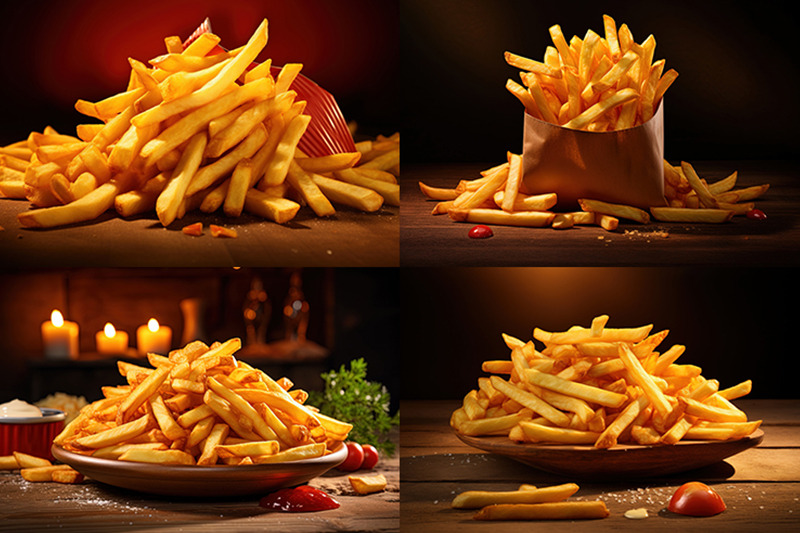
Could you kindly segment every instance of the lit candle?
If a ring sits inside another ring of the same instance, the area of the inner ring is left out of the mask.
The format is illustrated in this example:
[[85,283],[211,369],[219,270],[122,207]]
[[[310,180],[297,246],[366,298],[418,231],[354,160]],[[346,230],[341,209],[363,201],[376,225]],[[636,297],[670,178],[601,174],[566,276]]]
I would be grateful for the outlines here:
[[129,341],[128,333],[124,331],[117,331],[111,323],[106,323],[104,330],[96,333],[96,348],[99,353],[108,354],[123,354],[127,352]]
[[79,350],[78,348],[79,330],[77,323],[69,321],[65,321],[61,312],[57,310],[52,310],[50,321],[42,323],[41,329],[45,356],[49,358],[58,359],[77,358]]
[[172,330],[169,326],[161,326],[155,318],[151,318],[146,325],[140,326],[137,330],[137,346],[139,354],[143,356],[149,353],[154,353],[162,355],[167,355],[171,348],[172,338]]

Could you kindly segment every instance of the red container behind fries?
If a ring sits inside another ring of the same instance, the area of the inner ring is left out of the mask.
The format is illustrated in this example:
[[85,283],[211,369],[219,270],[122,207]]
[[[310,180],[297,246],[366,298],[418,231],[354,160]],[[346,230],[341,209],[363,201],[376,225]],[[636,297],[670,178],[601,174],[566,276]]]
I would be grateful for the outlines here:
[[[294,80],[290,88],[297,93],[297,99],[306,101],[305,114],[311,115],[311,120],[298,146],[305,153],[313,157],[318,157],[336,153],[355,152],[356,148],[353,138],[346,121],[333,95],[300,73]],[[184,43],[184,48],[190,44],[200,35],[212,32],[210,21],[207,17]],[[278,66],[272,66],[271,71],[276,77],[282,68]],[[218,46],[220,52],[225,50]]]

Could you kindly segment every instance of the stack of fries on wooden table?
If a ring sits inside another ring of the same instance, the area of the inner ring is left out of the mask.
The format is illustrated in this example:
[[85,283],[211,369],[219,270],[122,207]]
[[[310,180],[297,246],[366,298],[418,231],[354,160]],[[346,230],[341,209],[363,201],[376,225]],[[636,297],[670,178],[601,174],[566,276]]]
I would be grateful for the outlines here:
[[221,209],[228,217],[238,217],[244,211],[281,224],[290,221],[305,204],[319,217],[336,214],[335,204],[367,212],[376,212],[384,205],[399,205],[399,133],[357,144],[354,152],[311,157],[297,146],[312,117],[304,113],[306,104],[291,87],[303,67],[301,63],[288,63],[273,77],[271,59],[252,66],[268,42],[268,24],[265,18],[245,45],[229,51],[219,49],[219,36],[205,32],[184,48],[178,36],[165,38],[167,53],[150,60],[148,65],[130,57],[130,80],[125,90],[94,103],[79,99],[74,107],[81,113],[98,121],[77,125],[75,135],[58,132],[49,126],[25,139],[0,148],[0,196],[28,200],[34,208],[17,216],[23,227],[47,228],[89,221],[114,208],[121,217],[154,212],[162,225],[168,226],[190,211],[215,212]]
[[[117,369],[128,380],[126,385],[102,387],[104,398],[86,405],[54,440],[54,445],[71,452],[99,458],[169,465],[236,466],[284,462],[324,456],[338,450],[347,438],[352,425],[327,416],[306,403],[307,391],[293,388],[292,382],[286,378],[275,379],[233,356],[242,345],[238,337],[208,346],[200,341],[194,341],[166,356],[147,354],[151,368],[119,360]],[[68,465],[54,465],[15,454],[16,463],[3,468],[20,468],[23,478],[32,481],[79,482],[83,478]],[[63,471],[71,472],[68,481]]]
[[[565,331],[552,332],[534,328],[532,340],[526,342],[506,334],[502,336],[511,353],[508,360],[486,360],[481,369],[491,375],[478,378],[478,386],[466,394],[460,407],[451,414],[450,425],[460,434],[473,437],[504,436],[521,446],[533,444],[583,446],[607,450],[622,444],[636,446],[670,446],[684,440],[721,441],[740,439],[753,434],[761,424],[762,420],[752,420],[731,401],[748,394],[753,386],[750,380],[722,390],[717,380],[704,378],[701,367],[676,362],[686,349],[677,343],[659,353],[658,348],[668,334],[668,329],[652,333],[653,324],[630,328],[606,328],[609,316],[594,317],[589,327],[575,326]],[[455,498],[453,507],[463,508],[462,499],[494,504],[535,504],[561,502],[579,489],[575,484],[530,492],[527,486],[511,493]],[[557,518],[560,511],[523,507],[523,511],[486,511],[475,519],[486,519],[496,513],[496,519],[520,519],[527,512],[531,518]],[[596,518],[608,515],[603,507],[591,508],[586,517]],[[575,502],[561,507],[574,507],[578,519],[586,502]]]
[[[665,70],[665,59],[654,60],[656,40],[651,34],[639,44],[626,24],[618,26],[612,17],[603,15],[603,36],[589,29],[583,38],[576,36],[567,41],[559,25],[552,25],[549,30],[553,45],[547,47],[542,62],[507,51],[504,58],[508,64],[520,70],[521,83],[508,78],[505,88],[520,101],[530,116],[565,129],[601,133],[621,131],[641,125],[652,119],[663,99],[665,93],[679,75],[675,69]],[[737,188],[737,172],[712,183],[698,174],[691,163],[682,160],[678,165],[663,160],[665,205],[653,205],[648,209],[586,197],[579,200],[580,211],[555,211],[559,198],[555,192],[532,194],[525,190],[523,154],[509,151],[504,162],[481,171],[479,178],[462,180],[454,188],[434,187],[420,181],[419,186],[426,198],[436,201],[432,215],[448,214],[456,222],[564,229],[580,225],[597,225],[609,231],[616,230],[621,219],[647,225],[653,219],[665,222],[719,223],[729,221],[733,216],[752,213],[755,208],[754,201],[768,191],[768,184]]]

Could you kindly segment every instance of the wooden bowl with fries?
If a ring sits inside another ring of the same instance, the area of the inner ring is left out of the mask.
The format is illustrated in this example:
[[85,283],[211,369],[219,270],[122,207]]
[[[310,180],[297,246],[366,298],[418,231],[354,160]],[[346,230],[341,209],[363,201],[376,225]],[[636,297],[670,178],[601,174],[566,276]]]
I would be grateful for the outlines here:
[[503,333],[504,344],[512,351],[509,359],[483,361],[480,370],[491,375],[478,377],[478,387],[468,392],[449,420],[459,439],[476,448],[500,454],[553,473],[585,478],[658,476],[691,470],[710,465],[759,444],[763,438],[760,420],[751,420],[733,401],[751,392],[751,379],[721,390],[717,379],[707,379],[698,365],[677,362],[687,347],[676,344],[659,349],[669,330],[653,331],[653,324],[630,328],[607,328],[608,314],[594,317],[589,327],[573,326],[565,331],[552,332],[534,327],[533,339],[527,342]]
[[207,497],[219,497],[257,495],[305,483],[339,465],[347,457],[347,449],[343,446],[329,455],[296,461],[240,466],[167,465],[97,458],[68,451],[54,444],[51,452],[56,459],[71,466],[85,476],[105,484],[151,494],[168,496]]
[[760,429],[752,434],[738,440],[726,441],[681,441],[674,445],[643,446],[639,445],[621,445],[608,449],[599,449],[591,446],[523,443],[516,443],[503,436],[471,437],[456,432],[457,437],[466,444],[479,449],[504,456],[544,471],[577,479],[608,479],[610,475],[616,478],[655,477],[684,472],[712,465],[761,443],[764,433]]
[[148,354],[149,367],[118,361],[118,368],[128,385],[102,387],[104,397],[84,407],[53,441],[52,455],[86,476],[110,485],[161,495],[222,497],[259,493],[304,483],[341,463],[347,456],[345,441],[353,425],[327,416],[306,403],[308,392],[294,387],[286,376],[277,380],[233,356],[241,347],[241,339],[233,338],[223,342],[205,343],[196,340],[166,355]]

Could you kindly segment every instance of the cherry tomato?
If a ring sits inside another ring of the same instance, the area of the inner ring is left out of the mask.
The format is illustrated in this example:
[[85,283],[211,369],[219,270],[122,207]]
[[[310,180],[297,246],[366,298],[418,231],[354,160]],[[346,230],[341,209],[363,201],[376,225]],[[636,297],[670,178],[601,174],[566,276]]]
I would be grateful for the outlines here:
[[348,452],[347,457],[344,462],[337,467],[339,470],[348,472],[358,470],[362,465],[364,458],[364,452],[362,446],[355,442],[347,442],[346,444]]
[[362,447],[364,454],[364,458],[360,468],[370,470],[376,466],[379,460],[379,454],[377,449],[373,445],[367,444],[363,444]]
[[753,208],[755,209],[748,210],[746,213],[746,216],[751,219],[758,220],[765,220],[767,217],[765,213],[762,210]]
[[483,225],[476,225],[470,230],[468,235],[471,238],[479,239],[488,238],[494,235],[491,228],[487,226]]
[[711,488],[703,483],[699,482],[688,482],[678,488],[669,503],[668,510],[674,513],[692,516],[710,516],[718,514],[725,510],[726,506],[720,495]]

